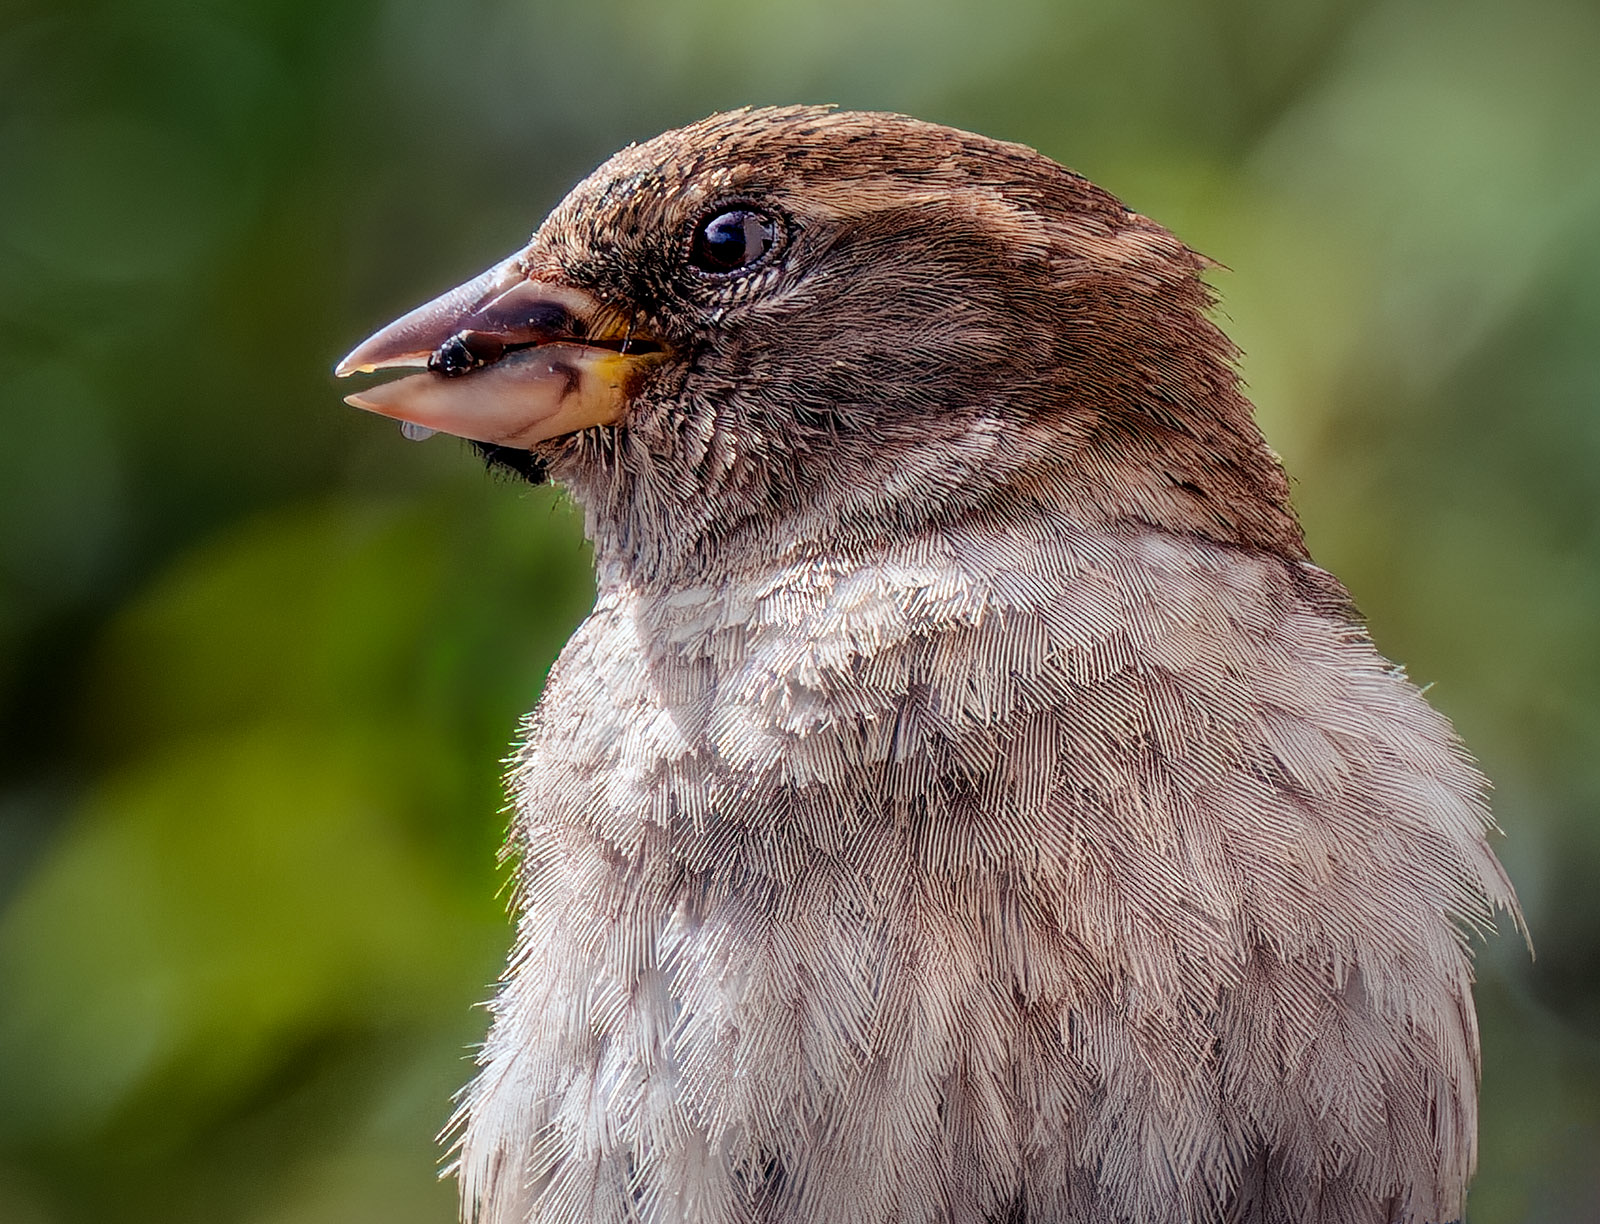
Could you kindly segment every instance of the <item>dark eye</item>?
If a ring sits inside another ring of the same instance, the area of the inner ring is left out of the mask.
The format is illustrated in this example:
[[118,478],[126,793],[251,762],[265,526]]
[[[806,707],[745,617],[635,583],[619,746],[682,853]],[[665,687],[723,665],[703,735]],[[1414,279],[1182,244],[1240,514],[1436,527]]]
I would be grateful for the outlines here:
[[733,272],[756,264],[775,246],[778,236],[777,224],[769,215],[747,208],[731,208],[702,222],[694,234],[689,255],[690,264],[702,271],[720,274]]

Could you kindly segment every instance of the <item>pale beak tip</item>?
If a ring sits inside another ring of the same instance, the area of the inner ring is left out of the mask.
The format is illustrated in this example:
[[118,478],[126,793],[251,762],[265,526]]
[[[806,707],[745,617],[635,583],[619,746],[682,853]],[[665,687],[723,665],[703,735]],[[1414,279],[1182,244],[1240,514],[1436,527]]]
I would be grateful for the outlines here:
[[343,402],[353,407],[371,412],[377,410],[376,403],[364,397],[363,393],[354,393],[344,397]]

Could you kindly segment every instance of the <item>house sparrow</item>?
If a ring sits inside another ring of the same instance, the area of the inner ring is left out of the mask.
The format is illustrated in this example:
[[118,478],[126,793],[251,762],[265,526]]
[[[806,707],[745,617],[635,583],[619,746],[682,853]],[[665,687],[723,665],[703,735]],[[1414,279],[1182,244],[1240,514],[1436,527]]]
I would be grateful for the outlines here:
[[558,659],[511,773],[519,935],[460,1119],[458,1170],[466,1213],[483,1221],[1140,1224],[1439,1224],[1459,1217],[1474,1156],[1478,1057],[1468,938],[1516,900],[1489,846],[1484,784],[1445,720],[1373,646],[1342,585],[1310,562],[1279,463],[1258,432],[1201,274],[1208,263],[1160,226],[1033,150],[904,117],[803,108],[736,110],[623,150],[570,193],[521,252],[373,336],[337,372],[427,367],[349,397],[357,407],[473,440],[491,462],[571,491],[595,548],[598,602]]

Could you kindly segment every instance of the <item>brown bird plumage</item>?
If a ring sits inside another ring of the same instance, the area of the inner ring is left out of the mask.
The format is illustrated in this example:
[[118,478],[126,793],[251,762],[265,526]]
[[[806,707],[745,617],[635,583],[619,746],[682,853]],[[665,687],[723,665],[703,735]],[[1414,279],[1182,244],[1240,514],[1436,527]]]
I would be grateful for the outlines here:
[[459,1125],[464,1208],[484,1221],[1141,1224],[1437,1224],[1458,1218],[1474,1156],[1477,1051],[1468,938],[1515,899],[1488,845],[1484,784],[1446,722],[1372,646],[1340,583],[1309,562],[1281,470],[1239,389],[1232,347],[1209,319],[1204,260],[1155,223],[1032,150],[896,116],[793,108],[726,113],[621,152],[571,193],[519,255],[358,348],[342,371],[431,362],[431,371],[352,397],[364,407],[475,438],[489,458],[571,490],[595,546],[600,595],[553,670],[512,773],[519,938]]

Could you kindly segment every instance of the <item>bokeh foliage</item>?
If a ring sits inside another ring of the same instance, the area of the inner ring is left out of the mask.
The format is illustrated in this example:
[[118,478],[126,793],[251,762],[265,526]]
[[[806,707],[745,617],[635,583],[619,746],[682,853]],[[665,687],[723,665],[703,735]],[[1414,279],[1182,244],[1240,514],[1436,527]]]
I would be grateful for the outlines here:
[[1268,435],[1288,460],[1316,554],[1352,586],[1380,641],[1453,717],[1497,784],[1505,858],[1522,891],[1539,956],[1502,936],[1482,959],[1486,1102],[1474,1224],[1578,1224],[1600,1215],[1600,342],[1600,8],[1573,0],[857,0],[424,4],[418,0],[12,0],[0,10],[0,799],[0,1222],[398,1223],[451,1220],[453,1192],[434,1180],[433,1134],[445,1121],[507,942],[497,763],[591,591],[576,521],[556,497],[490,479],[448,438],[419,447],[339,404],[329,364],[372,326],[512,249],[570,184],[620,144],[730,104],[803,100],[897,109],[1030,143],[1087,173],[1228,266],[1215,277]]

